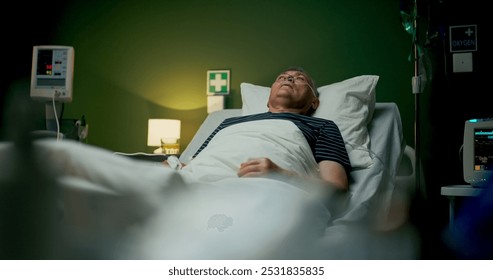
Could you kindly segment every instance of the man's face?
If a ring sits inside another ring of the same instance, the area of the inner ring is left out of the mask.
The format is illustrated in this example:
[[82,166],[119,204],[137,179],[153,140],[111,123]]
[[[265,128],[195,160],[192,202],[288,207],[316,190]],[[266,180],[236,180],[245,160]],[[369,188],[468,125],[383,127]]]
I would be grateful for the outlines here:
[[313,92],[312,87],[309,83],[309,78],[304,73],[292,70],[294,71],[287,71],[280,74],[276,79],[272,85],[269,100],[269,108],[272,109],[278,108],[289,109],[301,109],[302,111],[309,108],[316,97]]
[[308,83],[309,79],[304,73],[297,71],[287,71],[282,73],[278,76],[274,82],[271,87],[271,92],[272,90],[276,91],[294,94],[304,95],[307,93],[313,94],[312,93],[310,86]]

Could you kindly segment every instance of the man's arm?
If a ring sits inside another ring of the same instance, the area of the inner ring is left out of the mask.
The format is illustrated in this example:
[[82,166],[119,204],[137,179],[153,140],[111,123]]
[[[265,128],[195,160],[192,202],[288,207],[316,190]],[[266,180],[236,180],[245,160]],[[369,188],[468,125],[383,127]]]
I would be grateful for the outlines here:
[[[254,177],[265,176],[273,171],[287,176],[301,176],[293,171],[285,170],[267,158],[257,158],[255,159],[251,159],[241,164],[238,173],[238,177]],[[349,188],[348,177],[344,168],[342,165],[334,161],[325,160],[319,163],[320,175],[323,185],[328,185],[339,191],[347,192]],[[313,180],[315,178],[309,178]]]
[[325,160],[320,162],[319,165],[321,179],[325,182],[329,183],[332,186],[338,190],[346,192],[349,188],[348,176],[343,166],[337,162]]
[[306,186],[320,186],[321,188],[317,190],[320,191],[321,199],[329,210],[334,213],[339,213],[347,207],[348,199],[347,195],[349,188],[348,176],[343,166],[335,161],[326,160],[319,162],[320,178],[302,176],[296,172],[285,169],[282,168],[267,158],[258,158],[254,159],[251,159],[241,164],[238,173],[238,177],[256,177],[267,176],[271,173],[277,173],[296,180],[303,180],[299,182]]

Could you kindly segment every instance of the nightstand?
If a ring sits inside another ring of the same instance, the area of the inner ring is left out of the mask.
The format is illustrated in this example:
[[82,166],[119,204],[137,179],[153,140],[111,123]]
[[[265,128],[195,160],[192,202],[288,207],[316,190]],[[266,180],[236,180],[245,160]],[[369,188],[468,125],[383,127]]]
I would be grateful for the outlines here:
[[441,187],[441,195],[446,196],[449,200],[449,227],[452,231],[454,227],[455,215],[455,199],[458,197],[473,197],[477,196],[481,193],[482,189],[477,187],[473,187],[469,185],[449,185]]

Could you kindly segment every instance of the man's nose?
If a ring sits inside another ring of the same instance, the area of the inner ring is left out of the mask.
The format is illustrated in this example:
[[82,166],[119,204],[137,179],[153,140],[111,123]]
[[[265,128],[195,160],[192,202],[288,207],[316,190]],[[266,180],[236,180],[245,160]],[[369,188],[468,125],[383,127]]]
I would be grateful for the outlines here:
[[290,76],[288,76],[286,80],[290,82],[294,82],[294,77]]

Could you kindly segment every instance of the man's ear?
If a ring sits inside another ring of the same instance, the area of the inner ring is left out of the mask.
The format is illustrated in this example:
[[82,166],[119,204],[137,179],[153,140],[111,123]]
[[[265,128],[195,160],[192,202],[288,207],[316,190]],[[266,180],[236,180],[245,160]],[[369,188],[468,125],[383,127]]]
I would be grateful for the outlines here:
[[312,100],[310,107],[308,110],[308,115],[313,115],[313,114],[319,106],[320,102],[318,98],[316,98]]
[[312,107],[314,111],[319,107],[320,103],[320,102],[319,98],[315,98],[312,102],[311,108]]

